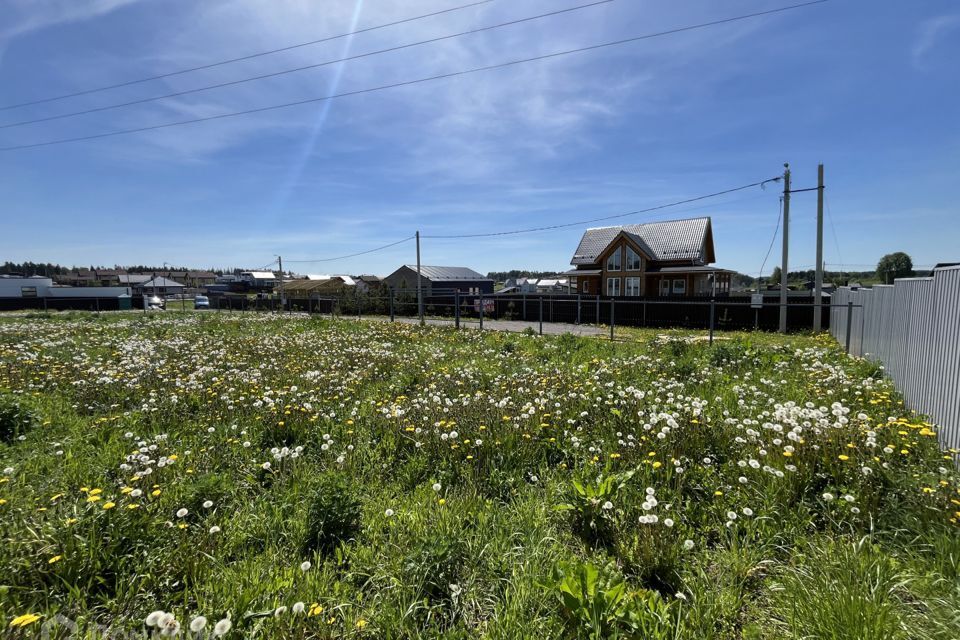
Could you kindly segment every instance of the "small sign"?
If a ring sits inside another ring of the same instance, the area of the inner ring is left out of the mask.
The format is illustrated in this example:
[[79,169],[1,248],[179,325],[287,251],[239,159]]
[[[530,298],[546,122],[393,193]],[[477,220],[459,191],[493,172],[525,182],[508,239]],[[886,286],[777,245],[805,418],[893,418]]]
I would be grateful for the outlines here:
[[764,298],[763,294],[757,293],[753,293],[755,294],[751,294],[751,308],[758,309],[763,307]]

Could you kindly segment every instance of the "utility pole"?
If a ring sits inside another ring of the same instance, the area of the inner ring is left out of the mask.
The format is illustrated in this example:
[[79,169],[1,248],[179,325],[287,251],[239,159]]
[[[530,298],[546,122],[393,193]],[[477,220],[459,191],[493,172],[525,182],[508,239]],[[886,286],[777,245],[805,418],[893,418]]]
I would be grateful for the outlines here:
[[281,308],[280,311],[282,313],[284,309],[284,287],[283,276],[282,257],[278,255],[279,279],[279,283]]
[[422,327],[425,324],[423,299],[422,290],[422,285],[420,249],[420,235],[419,231],[416,231],[416,249],[417,283],[417,296],[418,308],[419,322]]
[[783,196],[784,200],[783,213],[783,238],[781,271],[779,329],[780,333],[786,333],[787,329],[787,302],[788,264],[789,230],[789,217],[791,174],[788,163],[785,163]]
[[817,220],[816,257],[816,272],[815,279],[813,328],[816,333],[822,330],[822,304],[823,264],[823,231],[824,209],[824,166],[821,162],[818,166],[818,179]]

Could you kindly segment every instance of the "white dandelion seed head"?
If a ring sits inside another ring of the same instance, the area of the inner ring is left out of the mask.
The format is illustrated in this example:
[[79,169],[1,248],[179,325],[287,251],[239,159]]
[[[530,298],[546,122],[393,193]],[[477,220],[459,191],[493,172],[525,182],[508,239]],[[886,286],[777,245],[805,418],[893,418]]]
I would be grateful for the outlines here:
[[202,508],[208,509],[212,507],[213,506],[213,502],[209,500],[203,502],[202,506],[204,507]]
[[393,516],[395,512],[394,511],[394,510],[389,508],[385,510],[384,515],[389,518]]
[[307,560],[301,563],[300,566],[301,571],[306,572],[310,570],[312,566],[311,562]]
[[183,518],[187,516],[189,511],[185,508],[181,508],[176,512],[176,516],[179,518]]
[[190,623],[189,627],[190,631],[194,633],[198,633],[206,627],[207,621],[206,617],[202,616],[196,616]]
[[305,603],[301,601],[297,601],[292,607],[292,612],[295,614],[302,614],[305,609]]
[[214,627],[213,634],[216,637],[222,636],[229,632],[232,627],[232,621],[228,618],[224,618],[217,622]]
[[157,626],[159,622],[161,617],[165,615],[165,612],[161,610],[155,610],[148,615],[145,620],[145,624],[150,627]]
[[432,484],[432,488],[434,492],[438,492],[440,491],[442,487],[440,483],[439,482]]
[[663,521],[664,526],[668,527],[669,528],[673,527],[674,523],[674,521],[670,518],[665,518]]
[[695,545],[694,541],[690,539],[686,539],[683,544],[684,549],[689,551],[693,549]]
[[220,532],[221,528],[216,525],[214,525],[210,527],[209,532],[211,534],[215,534]]

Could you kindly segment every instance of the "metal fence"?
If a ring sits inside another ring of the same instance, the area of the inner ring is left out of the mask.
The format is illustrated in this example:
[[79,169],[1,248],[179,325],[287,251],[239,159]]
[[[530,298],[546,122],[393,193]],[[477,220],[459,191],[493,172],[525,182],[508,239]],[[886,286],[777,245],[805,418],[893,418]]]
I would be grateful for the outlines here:
[[935,269],[932,277],[899,279],[892,285],[879,285],[869,289],[840,288],[834,295],[831,323],[831,332],[842,344],[845,340],[846,327],[850,327],[848,353],[882,362],[886,373],[894,382],[911,409],[930,416],[940,427],[940,440],[945,447],[960,447],[960,266]]

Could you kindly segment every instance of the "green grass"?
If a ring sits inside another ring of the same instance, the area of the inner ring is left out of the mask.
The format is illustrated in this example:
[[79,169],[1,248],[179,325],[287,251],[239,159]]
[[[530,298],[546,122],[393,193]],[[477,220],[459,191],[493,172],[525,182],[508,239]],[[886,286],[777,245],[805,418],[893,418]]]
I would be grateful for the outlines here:
[[383,323],[245,314],[74,314],[0,319],[0,628],[5,637],[32,637],[59,614],[91,634],[98,625],[139,633],[152,611],[171,612],[185,636],[197,615],[209,620],[199,637],[211,636],[215,622],[230,618],[228,637],[301,638],[960,638],[960,488],[953,453],[939,450],[935,427],[907,411],[876,365],[846,357],[828,336],[726,335],[712,347],[681,332],[630,330],[625,341],[524,335]]

